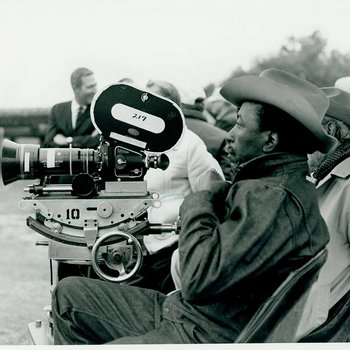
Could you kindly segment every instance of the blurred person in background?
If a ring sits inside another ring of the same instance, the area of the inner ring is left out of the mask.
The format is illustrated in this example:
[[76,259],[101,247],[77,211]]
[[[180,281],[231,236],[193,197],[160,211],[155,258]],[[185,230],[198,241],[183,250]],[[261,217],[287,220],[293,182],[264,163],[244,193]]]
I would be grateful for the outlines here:
[[[194,133],[185,126],[183,137],[173,150],[167,153],[170,162],[169,166],[165,171],[158,169],[149,169],[146,174],[145,178],[148,190],[159,194],[159,199],[162,203],[160,208],[149,208],[148,213],[148,218],[150,222],[159,223],[173,223],[177,221],[179,214],[179,208],[184,199],[187,195],[196,191],[196,180],[203,173],[210,169],[215,169],[224,179],[224,176],[219,164],[207,150],[203,141]],[[144,244],[147,254],[144,259],[141,269],[131,284],[160,291],[167,294],[175,288],[170,274],[170,266],[171,256],[173,252],[177,247],[178,235],[174,233],[164,233],[157,235],[152,235],[144,236]],[[146,85],[147,90],[167,98],[181,106],[181,102],[179,93],[176,87],[169,82],[158,80],[149,80]]]
[[203,140],[208,150],[219,163],[227,180],[229,181],[233,175],[231,164],[226,151],[225,150],[225,140],[227,132],[209,123],[205,113],[204,101],[206,97],[204,89],[194,86],[183,86],[183,85],[178,88],[180,94],[181,102],[181,106],[185,119],[186,126]]
[[234,126],[237,120],[237,107],[232,104],[223,98],[219,92],[220,88],[216,88],[211,95],[204,100],[205,109],[214,117],[215,123],[214,125],[225,131],[229,132]]
[[136,87],[137,85],[133,79],[129,77],[123,77],[125,78],[121,78],[121,79],[117,81],[120,83],[124,83],[129,85],[134,86]]
[[[308,297],[298,331],[298,337],[309,335],[300,340],[313,342],[324,341],[350,341],[349,329],[350,325],[350,305],[342,309],[343,304],[348,302],[350,296],[344,297],[350,292],[350,76],[339,79],[334,85],[338,87],[321,88],[330,99],[330,106],[322,122],[325,131],[339,141],[337,147],[333,152],[326,154],[316,152],[309,157],[310,169],[312,173],[312,179],[316,186],[321,213],[327,224],[330,235],[330,241],[327,246],[328,252],[328,258],[321,270],[318,280],[313,286]],[[336,310],[341,310],[342,316],[347,311],[347,327],[344,318],[342,327],[333,328],[340,316]],[[322,326],[327,320],[327,326]]]
[[67,147],[70,145],[76,148],[96,148],[99,142],[99,136],[97,131],[93,126],[90,115],[90,106],[93,98],[97,90],[97,84],[93,72],[86,68],[78,68],[72,72],[70,80],[74,94],[74,98],[70,101],[57,104],[52,107],[49,117],[48,124],[47,134],[42,146],[45,147]]

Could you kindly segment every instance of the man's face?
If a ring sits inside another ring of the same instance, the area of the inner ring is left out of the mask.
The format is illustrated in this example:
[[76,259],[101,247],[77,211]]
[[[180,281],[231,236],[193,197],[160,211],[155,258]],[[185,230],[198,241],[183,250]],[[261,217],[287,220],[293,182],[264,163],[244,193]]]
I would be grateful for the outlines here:
[[229,155],[230,160],[232,161],[234,165],[239,165],[264,154],[263,148],[268,137],[268,131],[261,131],[259,126],[260,118],[258,112],[259,105],[251,102],[244,102],[238,112],[236,125],[231,129],[227,136],[227,142],[226,149]]
[[87,105],[91,104],[93,98],[96,93],[97,89],[97,84],[94,75],[90,74],[92,75],[83,76],[81,80],[81,86],[76,88],[74,91],[77,102],[82,105]]

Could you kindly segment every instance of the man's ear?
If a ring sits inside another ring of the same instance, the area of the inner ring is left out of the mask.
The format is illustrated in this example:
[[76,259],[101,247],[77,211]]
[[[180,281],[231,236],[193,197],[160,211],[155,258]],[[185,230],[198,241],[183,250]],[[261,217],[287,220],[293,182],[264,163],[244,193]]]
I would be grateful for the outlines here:
[[323,124],[323,127],[327,134],[331,136],[334,136],[336,132],[336,126],[334,122],[332,121],[327,121],[326,124]]
[[264,145],[263,147],[263,151],[266,153],[270,153],[275,150],[279,142],[279,137],[278,133],[270,131],[268,131],[266,136],[266,140]]

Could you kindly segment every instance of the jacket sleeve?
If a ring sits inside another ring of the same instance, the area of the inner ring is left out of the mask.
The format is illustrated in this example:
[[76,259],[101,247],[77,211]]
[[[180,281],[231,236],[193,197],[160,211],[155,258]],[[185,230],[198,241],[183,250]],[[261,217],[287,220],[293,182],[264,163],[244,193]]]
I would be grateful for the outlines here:
[[100,136],[98,135],[94,136],[90,135],[80,135],[78,136],[73,136],[73,138],[72,147],[81,148],[94,148],[98,146]]
[[55,105],[51,110],[48,121],[48,125],[47,134],[44,142],[43,143],[42,147],[68,147],[68,145],[62,146],[56,144],[53,140],[57,134],[61,134],[65,136],[73,136],[72,147],[77,148],[94,148],[98,146],[100,137],[98,134],[94,136],[92,134],[95,129],[91,123],[87,124],[86,130],[83,130],[83,135],[73,135],[67,130],[63,130],[57,121],[60,118],[62,118],[61,113],[63,113],[62,109],[62,105]]
[[48,124],[47,133],[44,141],[42,145],[42,147],[59,147],[54,143],[53,139],[57,133],[62,133],[62,130],[58,129],[57,122],[56,124],[56,119],[57,115],[56,106],[53,106],[53,107],[50,112],[48,119]]
[[[291,224],[284,205],[286,194],[281,188],[268,188],[263,185],[259,185],[250,190],[239,190],[234,194],[230,192],[225,202],[210,192],[203,191],[192,194],[186,198],[180,209],[182,227],[179,238],[179,249],[182,292],[185,299],[200,303],[209,298],[213,298],[229,288],[233,288],[248,278],[273,259],[276,252],[287,244],[291,239]],[[229,207],[225,219],[221,222],[220,217],[225,205]],[[275,239],[270,240],[273,234]]]

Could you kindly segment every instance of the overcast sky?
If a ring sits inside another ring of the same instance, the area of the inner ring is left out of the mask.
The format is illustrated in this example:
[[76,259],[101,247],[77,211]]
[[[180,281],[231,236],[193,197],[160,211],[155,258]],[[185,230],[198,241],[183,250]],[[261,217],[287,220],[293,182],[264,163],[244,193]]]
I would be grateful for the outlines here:
[[308,35],[318,29],[328,41],[328,50],[336,49],[344,53],[350,53],[350,1],[344,0],[147,0],[0,0],[0,42],[1,46],[0,63],[0,108],[17,107],[49,107],[55,103],[70,99],[72,94],[69,82],[70,72],[81,65],[94,70],[100,88],[113,83],[126,76],[141,82],[151,79],[166,79],[175,83],[184,83],[203,86],[211,82],[217,83],[228,76],[237,66],[249,67],[255,58],[275,54],[290,35],[298,37]]

